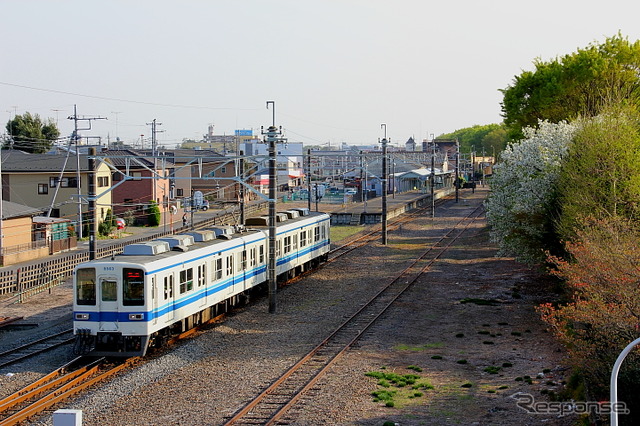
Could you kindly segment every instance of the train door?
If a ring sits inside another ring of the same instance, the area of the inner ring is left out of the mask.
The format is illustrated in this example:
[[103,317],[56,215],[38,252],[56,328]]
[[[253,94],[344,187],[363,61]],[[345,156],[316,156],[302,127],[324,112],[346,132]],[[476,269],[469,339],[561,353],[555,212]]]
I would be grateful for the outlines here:
[[206,277],[206,263],[203,263],[197,267],[197,290],[200,295],[200,302],[199,306],[202,307],[207,304],[207,283],[208,281]]
[[175,313],[175,297],[174,280],[173,273],[163,277],[163,301],[166,308],[159,314],[165,316],[166,322],[170,322],[174,319]]
[[100,318],[99,331],[118,331],[118,317],[119,313],[118,292],[118,279],[113,276],[98,276],[99,288],[99,304]]
[[154,277],[151,277],[151,292],[152,302],[153,308],[152,306],[153,318],[153,325],[157,324],[158,320],[159,313],[158,310],[158,303],[159,296],[157,290],[156,276],[152,276]]

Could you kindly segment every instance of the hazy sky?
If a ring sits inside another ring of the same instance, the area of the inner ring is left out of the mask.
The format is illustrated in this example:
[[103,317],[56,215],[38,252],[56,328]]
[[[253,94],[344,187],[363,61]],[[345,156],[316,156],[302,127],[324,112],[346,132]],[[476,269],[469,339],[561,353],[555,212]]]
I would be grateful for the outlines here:
[[522,70],[531,69],[534,59],[550,60],[621,32],[633,42],[640,38],[638,1],[548,0],[484,0],[433,1],[425,0],[338,0],[64,1],[6,0],[2,2],[3,22],[0,28],[3,58],[0,68],[0,119],[3,127],[13,114],[27,111],[57,120],[63,136],[71,133],[74,124],[68,119],[76,103],[79,115],[108,117],[81,134],[123,139],[127,142],[151,135],[149,123],[155,118],[160,123],[158,141],[170,147],[184,138],[201,138],[210,123],[215,125],[215,134],[232,134],[235,129],[255,129],[272,124],[272,112],[265,108],[266,100],[276,101],[276,124],[282,126],[289,140],[313,144],[371,144],[384,135],[379,125],[384,122],[392,142],[403,143],[411,136],[419,139],[474,125],[500,122],[501,92]]

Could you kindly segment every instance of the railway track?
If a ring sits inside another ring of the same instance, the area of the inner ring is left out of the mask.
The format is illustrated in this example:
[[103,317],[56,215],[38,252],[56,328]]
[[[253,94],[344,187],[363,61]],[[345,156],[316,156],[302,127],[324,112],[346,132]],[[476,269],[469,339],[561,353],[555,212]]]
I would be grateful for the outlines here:
[[462,218],[434,243],[372,298],[359,310],[349,318],[330,335],[251,401],[226,421],[225,425],[242,424],[258,424],[262,425],[287,424],[291,422],[285,416],[308,391],[316,386],[317,382],[324,372],[346,352],[386,310],[428,270],[484,211],[481,205]]
[[[334,248],[330,251],[328,261],[325,263],[330,263],[351,252],[374,241],[378,237],[381,232],[381,225],[379,224],[363,234],[349,241],[344,244]],[[388,231],[392,231],[399,228],[402,224],[407,223],[427,212],[431,212],[431,206],[425,206],[413,210],[396,218],[388,223]],[[446,201],[451,199],[451,196],[446,196],[435,201],[436,207],[442,205]]]
[[110,364],[103,358],[98,359],[67,372],[76,364],[83,363],[84,359],[80,357],[15,393],[5,398],[0,401],[0,426],[15,425],[24,422],[50,408],[61,401],[73,396],[100,381],[107,379],[138,360],[140,358],[131,358],[119,364]]
[[1,353],[0,354],[0,369],[23,360],[56,348],[62,345],[69,344],[74,342],[73,329],[68,329],[63,331],[28,343]]

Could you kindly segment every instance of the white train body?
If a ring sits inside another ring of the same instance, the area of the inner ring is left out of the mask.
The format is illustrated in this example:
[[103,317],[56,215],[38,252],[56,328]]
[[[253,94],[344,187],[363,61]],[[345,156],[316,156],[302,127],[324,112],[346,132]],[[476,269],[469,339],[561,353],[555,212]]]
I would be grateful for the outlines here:
[[[161,345],[171,334],[187,330],[218,315],[237,303],[252,289],[267,281],[268,251],[268,228],[258,220],[258,226],[248,224],[248,230],[235,234],[232,227],[220,227],[162,238],[148,242],[127,246],[122,255],[79,264],[74,271],[74,331],[77,337],[76,350],[97,355],[120,356],[144,355],[150,345]],[[277,223],[276,250],[276,272],[279,278],[290,278],[326,260],[329,249],[329,215],[321,213],[310,213],[305,209],[294,209],[284,221]],[[279,215],[281,221],[287,216]],[[295,217],[299,213],[305,216]]]

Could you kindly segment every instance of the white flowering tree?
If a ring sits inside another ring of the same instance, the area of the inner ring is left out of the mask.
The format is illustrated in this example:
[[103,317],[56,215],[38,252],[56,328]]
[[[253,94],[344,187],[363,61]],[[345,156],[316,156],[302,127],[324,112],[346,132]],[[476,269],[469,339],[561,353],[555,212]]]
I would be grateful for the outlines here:
[[556,124],[541,120],[537,128],[528,127],[524,129],[524,139],[516,143],[510,144],[501,155],[501,162],[495,166],[491,186],[491,191],[485,203],[491,238],[499,247],[500,254],[514,256],[523,261],[531,263],[539,262],[545,258],[544,249],[554,249],[558,242],[554,232],[554,221],[557,216],[556,208],[557,186],[560,168],[576,129],[574,125],[562,122]]

